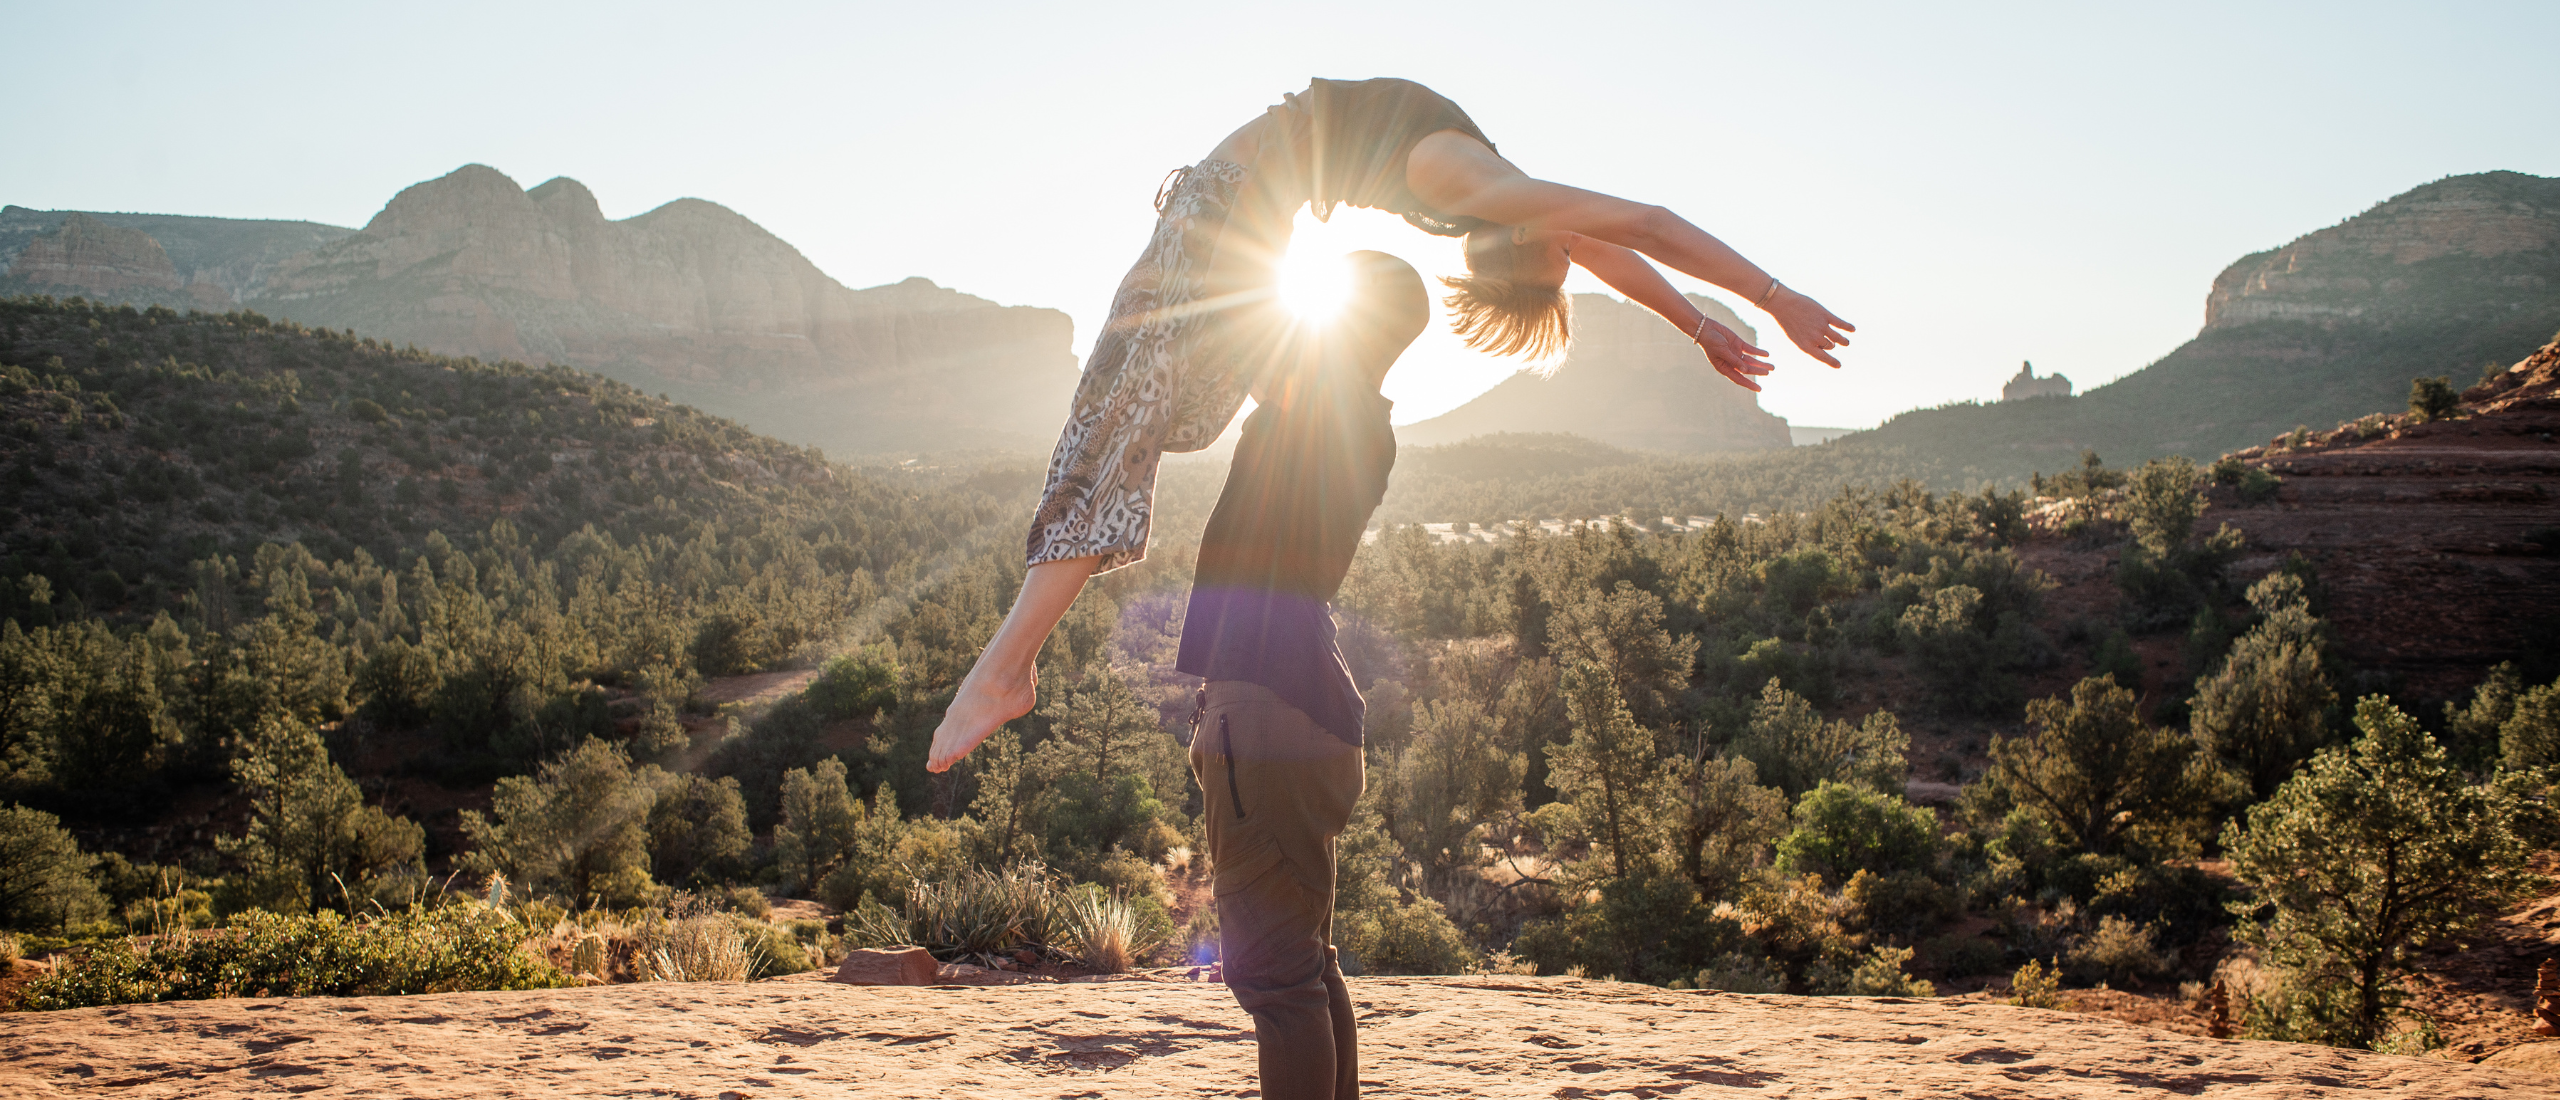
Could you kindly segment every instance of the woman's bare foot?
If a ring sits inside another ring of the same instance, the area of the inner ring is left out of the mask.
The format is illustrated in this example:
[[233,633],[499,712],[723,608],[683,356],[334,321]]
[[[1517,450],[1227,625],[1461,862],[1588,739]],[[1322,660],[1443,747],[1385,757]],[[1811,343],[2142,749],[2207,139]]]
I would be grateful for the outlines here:
[[976,668],[965,678],[934,735],[927,763],[929,772],[942,773],[988,738],[1000,725],[1031,712],[1036,700],[1036,668],[1019,677],[1001,677]]

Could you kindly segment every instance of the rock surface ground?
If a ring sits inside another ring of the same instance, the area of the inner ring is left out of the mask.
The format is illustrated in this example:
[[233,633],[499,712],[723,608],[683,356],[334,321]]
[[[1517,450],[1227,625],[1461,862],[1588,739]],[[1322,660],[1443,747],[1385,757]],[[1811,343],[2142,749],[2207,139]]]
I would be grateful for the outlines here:
[[[1250,1023],[1219,985],[1155,980],[923,988],[842,986],[807,975],[753,984],[645,984],[528,992],[180,1003],[0,1016],[0,1094],[37,1097],[109,1090],[126,1097],[305,1095],[433,1097],[560,1096],[1170,1097],[1255,1095]],[[2292,1044],[2203,1040],[2084,1016],[1990,1005],[1875,998],[1810,998],[1681,992],[1564,978],[1354,978],[1362,1025],[1364,1091],[1376,1096],[2069,1098],[2156,1092],[2227,1097],[2548,1097],[2560,1094],[2560,1076]]]

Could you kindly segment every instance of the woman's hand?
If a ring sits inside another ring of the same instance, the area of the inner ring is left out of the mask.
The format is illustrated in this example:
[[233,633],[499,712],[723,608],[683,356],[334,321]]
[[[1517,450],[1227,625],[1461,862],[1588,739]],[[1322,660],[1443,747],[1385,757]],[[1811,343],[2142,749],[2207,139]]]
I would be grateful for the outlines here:
[[1848,346],[1849,341],[1841,332],[1855,332],[1855,326],[1836,316],[1814,300],[1780,284],[1763,307],[1777,321],[1793,343],[1811,357],[1834,368],[1840,368],[1840,362],[1829,353],[1832,348]]
[[1702,324],[1697,330],[1695,341],[1707,355],[1713,368],[1737,385],[1754,392],[1760,392],[1762,388],[1753,378],[1770,373],[1773,368],[1766,360],[1766,351],[1743,340],[1729,328],[1709,318],[1702,318]]

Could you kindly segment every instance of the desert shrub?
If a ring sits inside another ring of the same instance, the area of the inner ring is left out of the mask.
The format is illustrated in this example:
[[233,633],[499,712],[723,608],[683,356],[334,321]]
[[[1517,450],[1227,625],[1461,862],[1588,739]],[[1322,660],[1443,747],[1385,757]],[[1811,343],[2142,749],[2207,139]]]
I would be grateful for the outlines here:
[[763,891],[752,886],[736,885],[720,890],[717,895],[721,908],[758,921],[766,920],[771,912],[771,903]]
[[1817,962],[1809,969],[1808,980],[1816,995],[1882,996],[1927,998],[1935,995],[1934,983],[1907,975],[1905,967],[1915,953],[1913,948],[1877,945],[1849,965],[1841,966],[1826,960]]
[[2107,677],[2121,687],[2131,691],[2139,691],[2142,686],[2143,664],[2130,635],[2120,628],[2111,629],[2101,641],[2092,658],[2091,675]]
[[1859,869],[1842,888],[1842,898],[1850,907],[1849,922],[1853,928],[1877,934],[1888,933],[1908,938],[1957,916],[1961,899],[1957,891],[1917,870],[1903,870],[1882,874]]
[[2157,947],[2155,925],[2137,923],[2120,916],[2105,916],[2062,959],[2063,971],[2074,980],[2085,982],[2108,981],[2132,984],[2169,973],[2175,961]]
[[1395,899],[1337,917],[1336,941],[1362,974],[1458,974],[1470,971],[1479,957],[1436,899],[1417,897],[1410,900]]
[[901,670],[894,650],[885,644],[875,644],[858,652],[840,656],[828,662],[804,692],[807,699],[823,715],[832,719],[867,719],[897,704]]
[[2302,580],[2290,573],[2274,573],[2250,586],[2247,599],[2263,618],[2233,644],[2220,669],[2198,683],[2190,721],[2195,740],[2214,753],[2246,783],[2253,800],[2270,796],[2312,752],[2330,739],[2330,715],[2337,698],[2324,666],[2326,627],[2311,615]]
[[640,981],[744,981],[757,972],[763,962],[739,924],[719,915],[704,913],[644,925],[634,957],[634,969]]
[[2502,662],[2489,670],[2466,703],[2444,703],[2441,740],[2452,760],[2472,770],[2480,770],[2484,765],[2503,756],[2502,728],[2514,713],[2516,698],[2526,687],[2514,662]]
[[2155,930],[2166,944],[2194,943],[2228,922],[2227,904],[2232,894],[2225,880],[2186,863],[2139,863],[2102,868],[2090,859],[2088,866],[2057,877],[2089,884],[2074,895],[2085,902],[2089,912],[2103,918],[2119,917]]
[[2191,460],[2179,455],[2164,459],[2153,459],[2129,474],[2122,513],[2138,545],[2155,557],[2166,557],[2187,543],[2205,502],[2197,489],[2198,475]]
[[1580,972],[1658,984],[1688,976],[1715,957],[1736,947],[1743,927],[1732,917],[1708,910],[1687,880],[1666,875],[1615,880],[1598,887],[1599,899],[1575,905],[1560,916],[1533,921],[1524,926],[1512,949],[1537,965],[1540,973]]
[[1880,790],[1899,790],[1907,773],[1908,738],[1891,712],[1878,710],[1858,723],[1823,720],[1808,701],[1772,679],[1764,685],[1746,727],[1733,743],[1732,752],[1754,764],[1756,782],[1779,788],[1791,801],[1827,782],[1856,783]]
[[2045,1009],[2061,1008],[2060,992],[2061,980],[2059,966],[2049,968],[2037,959],[2030,959],[2013,973],[2010,985],[2011,995],[2009,1003],[2016,1006]]
[[1836,968],[1853,968],[1861,945],[1860,938],[1849,932],[1845,924],[1854,916],[1852,902],[1828,893],[1820,875],[1786,876],[1771,874],[1754,881],[1738,902],[1717,908],[1716,915],[1734,920],[1750,942],[1792,978],[1802,982],[1813,964],[1827,961]]
[[463,858],[464,867],[479,873],[502,875],[522,890],[559,893],[577,908],[595,904],[626,906],[646,902],[658,891],[649,873],[647,818],[656,796],[652,765],[636,775],[622,746],[590,738],[574,749],[540,766],[535,775],[508,777],[497,782],[490,814],[462,811],[462,830],[477,847]]
[[2527,689],[2516,694],[2511,712],[2499,728],[2500,755],[2508,767],[2518,769],[2547,767],[2560,764],[2560,680],[2551,684]]
[[2305,769],[2225,831],[2223,842],[2237,876],[2258,894],[2233,910],[2249,918],[2235,928],[2235,938],[2259,947],[2290,984],[2336,1024],[2324,1040],[2368,1048],[2383,1036],[2401,998],[2399,979],[2411,951],[2472,927],[2539,881],[2525,869],[2530,847],[2517,826],[2532,811],[2512,788],[2471,786],[2424,730],[2378,695],[2359,702],[2355,722],[2362,735],[2349,747],[2323,750]]
[[0,807],[0,929],[49,930],[102,913],[106,906],[90,873],[97,859],[81,851],[74,839],[54,815],[14,804]]
[[2013,684],[2004,667],[2009,664],[2015,647],[1997,634],[1981,629],[1976,622],[1984,594],[1970,585],[1956,584],[1941,588],[1905,610],[1895,624],[1901,642],[1942,708],[1961,713],[1983,713],[1998,709],[2012,699]]
[[[654,788],[645,825],[652,877],[662,883],[707,889],[738,874],[752,842],[741,787],[734,777],[711,778],[686,772],[665,772],[644,766],[639,773],[642,782]],[[739,898],[748,905],[763,905],[761,893],[743,888],[752,899]]]
[[1090,884],[1064,891],[1055,904],[1050,920],[1050,935],[1056,945],[1072,953],[1085,967],[1105,973],[1119,973],[1147,963],[1174,933],[1169,915],[1152,897],[1119,895]]
[[2419,423],[2451,419],[2459,408],[2459,396],[2447,377],[2419,377],[2413,379],[2408,399],[2408,408],[2412,419]]
[[1944,847],[1934,812],[1911,805],[1899,796],[1881,793],[1865,786],[1825,781],[1798,802],[1793,812],[1794,828],[1777,846],[1779,870],[1790,875],[1810,873],[1844,880],[1862,871],[1884,874],[1933,871]]
[[1998,972],[2007,955],[2000,946],[1979,936],[1949,934],[1929,938],[1918,945],[1916,960],[1918,966],[1943,978],[1958,978]]
[[2244,504],[2262,504],[2275,500],[2284,479],[2256,466],[2246,468],[2236,486],[2237,495]]
[[792,930],[742,913],[730,913],[727,918],[740,934],[754,963],[748,976],[752,980],[804,972],[819,965],[812,946]]
[[2069,697],[2040,699],[2028,705],[2026,719],[2035,732],[2026,738],[1993,738],[1990,750],[1993,766],[1983,779],[1992,796],[2039,813],[2066,843],[2090,853],[2109,854],[2147,832],[2156,843],[2197,816],[2201,801],[2215,790],[2210,772],[2198,766],[2195,742],[2176,731],[2149,728],[2141,721],[2132,692],[2101,676],[2076,683]]
[[35,1011],[111,1004],[253,996],[360,996],[558,987],[569,979],[525,946],[527,929],[500,910],[467,903],[416,909],[359,924],[327,910],[299,917],[254,911],[240,916],[230,928],[212,933],[149,940],[109,940],[75,954],[68,963],[24,988],[19,1007]]
[[1736,951],[1721,956],[1697,972],[1693,980],[1694,988],[1749,994],[1771,994],[1784,992],[1786,981],[1784,973],[1768,957]]

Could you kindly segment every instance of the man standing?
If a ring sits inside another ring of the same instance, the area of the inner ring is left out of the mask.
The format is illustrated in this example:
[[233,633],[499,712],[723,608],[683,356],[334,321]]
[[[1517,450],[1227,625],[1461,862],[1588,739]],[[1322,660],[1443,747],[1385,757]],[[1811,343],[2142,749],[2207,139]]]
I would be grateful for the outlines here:
[[1255,1022],[1262,1095],[1268,1100],[1350,1100],[1358,1091],[1353,1008],[1330,940],[1335,891],[1335,845],[1363,788],[1362,701],[1336,644],[1329,604],[1341,586],[1370,516],[1382,498],[1395,455],[1389,403],[1378,391],[1388,370],[1427,323],[1429,307],[1421,278],[1408,264],[1381,252],[1351,254],[1351,293],[1340,316],[1255,394],[1260,405],[1245,423],[1224,489],[1204,532],[1177,661],[1178,671],[1203,677],[1189,758],[1201,788],[1227,985]]

